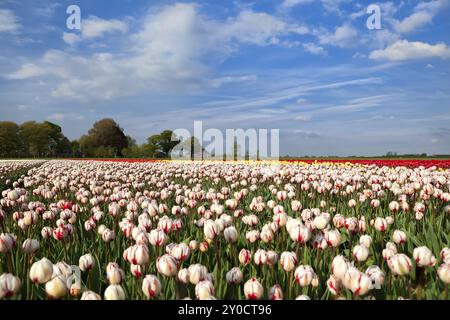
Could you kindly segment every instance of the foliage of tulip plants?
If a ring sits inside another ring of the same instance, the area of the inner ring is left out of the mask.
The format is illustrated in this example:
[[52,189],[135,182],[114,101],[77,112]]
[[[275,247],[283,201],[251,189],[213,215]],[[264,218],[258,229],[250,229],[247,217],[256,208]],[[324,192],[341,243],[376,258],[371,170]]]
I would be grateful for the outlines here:
[[383,166],[374,164],[343,163],[237,162],[188,162],[178,161],[132,162],[77,160],[54,160],[50,161],[0,161],[2,188],[0,203],[0,299],[80,299],[84,300],[155,299],[327,299],[447,299],[450,280],[450,170],[434,167]]

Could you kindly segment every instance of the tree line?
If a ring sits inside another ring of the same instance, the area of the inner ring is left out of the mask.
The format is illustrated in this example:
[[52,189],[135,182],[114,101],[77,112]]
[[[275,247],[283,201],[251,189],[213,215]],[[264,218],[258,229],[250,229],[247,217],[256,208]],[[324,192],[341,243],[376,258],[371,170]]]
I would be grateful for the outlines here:
[[64,135],[60,126],[48,121],[41,122],[29,121],[19,124],[9,121],[0,121],[0,158],[20,158],[29,157],[33,158],[72,157],[103,157],[107,158],[114,157],[145,158],[168,158],[170,151],[181,141],[172,141],[172,130],[166,130],[158,134],[150,136],[145,143],[139,145],[131,136],[125,134],[123,129],[112,119],[106,118],[95,122],[90,130],[78,139],[71,141]]

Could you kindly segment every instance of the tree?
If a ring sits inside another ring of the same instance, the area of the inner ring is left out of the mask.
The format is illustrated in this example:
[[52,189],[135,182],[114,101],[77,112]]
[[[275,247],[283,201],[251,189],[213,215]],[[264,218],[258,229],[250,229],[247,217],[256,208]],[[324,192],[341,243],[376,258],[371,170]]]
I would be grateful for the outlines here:
[[128,140],[123,131],[116,122],[112,119],[107,118],[98,121],[94,123],[93,127],[88,131],[88,135],[83,138],[82,144],[80,138],[80,146],[88,149],[101,147],[107,149],[112,149],[115,156],[122,156],[122,149],[123,149],[128,147]]
[[23,147],[19,135],[19,126],[14,122],[5,121],[0,123],[0,157],[15,157],[20,156],[23,151]]
[[146,150],[150,152],[155,157],[160,158],[164,158],[169,157],[171,150],[181,141],[177,138],[172,141],[172,137],[173,133],[171,130],[165,130],[159,134],[150,136],[147,140],[147,145],[145,146]]
[[24,145],[25,153],[33,157],[42,157],[46,156],[49,152],[51,144],[51,137],[50,137],[52,129],[49,125],[41,124],[34,121],[27,121],[20,125],[19,136]]
[[21,142],[22,142],[25,155],[35,157],[51,157],[66,156],[71,153],[71,145],[69,140],[63,135],[61,127],[53,123],[46,121],[42,123],[38,123],[35,121],[28,121],[19,126],[19,137]]
[[61,127],[51,122],[45,121],[42,125],[47,131],[49,135],[48,140],[48,148],[46,156],[60,157],[69,155],[71,152],[71,144],[68,138],[63,135]]
[[76,157],[81,157],[82,155],[80,148],[80,144],[79,141],[75,140],[71,142],[71,156]]

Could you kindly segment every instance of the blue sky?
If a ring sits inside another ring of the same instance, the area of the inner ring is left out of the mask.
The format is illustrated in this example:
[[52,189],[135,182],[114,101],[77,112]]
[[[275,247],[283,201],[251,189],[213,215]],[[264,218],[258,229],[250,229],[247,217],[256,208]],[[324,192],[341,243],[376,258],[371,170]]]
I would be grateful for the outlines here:
[[[74,139],[86,132],[95,120],[110,116],[141,143],[150,135],[166,129],[191,128],[194,120],[202,120],[204,128],[280,128],[280,154],[299,155],[379,155],[388,152],[441,154],[450,152],[450,0],[418,1],[414,0],[370,2],[353,0],[213,1],[45,1],[1,0],[0,5],[0,119],[21,122],[28,120],[49,120],[61,125],[68,138]],[[66,29],[66,8],[73,3],[81,8],[82,30]],[[366,25],[368,4],[377,4],[381,9],[382,30],[369,30]]]

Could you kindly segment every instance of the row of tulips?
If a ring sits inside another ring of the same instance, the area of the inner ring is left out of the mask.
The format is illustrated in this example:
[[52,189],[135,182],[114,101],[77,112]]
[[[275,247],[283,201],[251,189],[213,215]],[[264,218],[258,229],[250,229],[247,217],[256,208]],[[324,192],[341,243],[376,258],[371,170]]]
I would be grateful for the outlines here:
[[59,161],[55,160],[35,165],[21,176],[11,180],[0,194],[0,299],[81,299],[85,300],[156,299],[408,299],[447,299],[450,280],[450,192],[450,171],[430,167],[409,168],[327,162],[310,164],[265,162],[135,162]]

